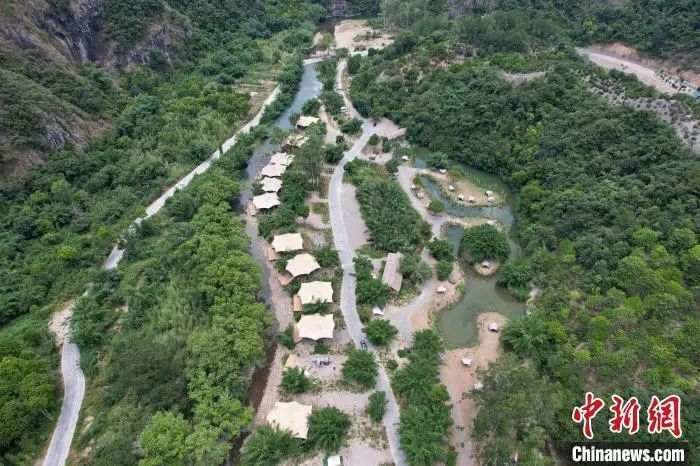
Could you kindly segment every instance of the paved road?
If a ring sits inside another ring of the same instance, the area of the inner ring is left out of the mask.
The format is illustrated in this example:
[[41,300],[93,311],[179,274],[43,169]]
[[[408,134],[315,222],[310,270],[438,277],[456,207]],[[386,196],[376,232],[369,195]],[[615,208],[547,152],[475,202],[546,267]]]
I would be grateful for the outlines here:
[[[341,290],[341,308],[346,325],[355,345],[359,347],[362,340],[366,341],[366,337],[362,329],[363,325],[360,320],[357,312],[355,299],[356,279],[354,275],[353,259],[355,252],[350,244],[343,214],[342,194],[343,186],[342,180],[346,163],[358,157],[374,130],[372,123],[364,120],[362,128],[363,133],[357,142],[345,153],[344,157],[333,172],[329,187],[329,207],[335,247],[338,251],[343,269],[343,280]],[[397,466],[405,466],[406,462],[405,455],[400,448],[400,441],[398,431],[400,416],[399,409],[391,387],[389,379],[384,369],[380,367],[377,382],[376,389],[386,392],[388,401],[384,422],[392,456]],[[346,105],[351,114],[357,114],[343,91],[342,93],[346,101]],[[345,67],[345,59],[340,63],[338,77]],[[374,350],[371,344],[367,341],[370,350]]]
[[[70,341],[70,332],[64,339],[61,357],[61,367],[64,386],[64,397],[59,417],[51,439],[50,444],[43,462],[43,466],[61,466],[65,464],[69,453],[72,440],[79,416],[85,389],[85,380],[84,375],[79,365],[80,355],[77,345]],[[197,175],[205,172],[223,154],[217,149],[206,161],[199,165],[149,205],[144,216],[134,221],[130,228],[136,226],[144,219],[155,215],[175,193],[179,189],[186,187]],[[223,152],[228,151],[236,142],[237,136],[248,132],[259,123],[266,107],[276,98],[280,91],[279,85],[265,101],[259,112],[248,123],[222,144]],[[116,268],[123,257],[124,251],[117,245],[112,250],[103,265],[107,270]]]

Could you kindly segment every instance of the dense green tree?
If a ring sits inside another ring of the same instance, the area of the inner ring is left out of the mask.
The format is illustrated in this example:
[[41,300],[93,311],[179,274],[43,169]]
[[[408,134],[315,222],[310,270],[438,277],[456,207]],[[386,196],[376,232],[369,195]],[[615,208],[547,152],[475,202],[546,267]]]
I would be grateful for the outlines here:
[[378,373],[378,365],[372,352],[358,349],[352,349],[348,354],[348,359],[343,363],[342,370],[342,375],[345,380],[359,384],[362,387],[367,389],[374,386],[376,377]]
[[299,394],[308,390],[311,386],[311,382],[302,369],[294,367],[285,370],[282,375],[282,380],[280,386],[282,390],[290,394]]
[[366,335],[368,339],[372,344],[380,346],[388,346],[396,337],[398,333],[398,329],[387,320],[379,319],[373,319],[364,326],[363,331]]
[[185,420],[181,413],[177,413],[170,411],[160,411],[155,414],[141,433],[140,443],[147,457],[139,463],[146,466],[174,465],[186,465],[187,451],[185,444],[185,440],[190,433],[191,428],[189,422]]
[[478,262],[487,259],[491,259],[502,260],[507,258],[510,252],[510,247],[505,233],[492,226],[486,225],[480,225],[466,230],[461,242],[460,247],[460,251],[467,251],[472,259]]
[[377,423],[381,422],[383,419],[388,401],[386,397],[386,393],[382,391],[376,391],[370,395],[367,406],[366,411],[371,420]]

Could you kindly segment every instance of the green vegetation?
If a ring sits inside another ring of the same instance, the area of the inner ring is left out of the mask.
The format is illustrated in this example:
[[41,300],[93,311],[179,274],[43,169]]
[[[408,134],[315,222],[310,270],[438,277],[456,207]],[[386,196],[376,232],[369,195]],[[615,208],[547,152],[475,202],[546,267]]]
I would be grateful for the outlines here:
[[300,394],[310,389],[312,384],[310,379],[305,375],[303,370],[296,367],[285,369],[282,375],[282,380],[280,386],[283,391],[289,394]]
[[507,258],[510,252],[510,248],[506,234],[502,231],[494,227],[487,225],[481,225],[466,229],[460,244],[460,253],[467,252],[472,260],[479,262],[488,259],[503,260]]
[[304,441],[293,437],[291,433],[277,429],[278,428],[263,425],[257,428],[254,434],[247,439],[244,445],[242,460],[242,464],[246,466],[262,466],[277,465],[288,459],[302,455],[304,451]]
[[415,333],[413,346],[408,354],[409,362],[403,367],[395,371],[392,378],[392,386],[401,404],[401,414],[399,431],[402,449],[406,454],[409,464],[414,465],[434,464],[438,462],[447,462],[454,454],[446,443],[453,423],[450,413],[450,407],[446,404],[449,398],[446,387],[439,382],[439,355],[444,349],[444,343],[438,334],[431,330],[424,330]]
[[385,347],[391,344],[398,334],[398,329],[387,320],[379,319],[374,319],[367,323],[363,328],[363,332],[366,334],[367,338],[372,344]]
[[370,395],[366,411],[371,420],[377,423],[382,422],[384,415],[386,411],[386,406],[388,402],[385,391],[376,391]]
[[424,243],[430,235],[430,227],[412,207],[409,199],[401,187],[397,183],[382,176],[377,165],[357,159],[345,165],[346,177],[358,188],[356,194],[364,220],[372,234],[375,247],[388,252],[411,252]]
[[[480,453],[483,462],[504,462],[515,451],[530,459],[545,443],[557,449],[581,438],[581,430],[570,421],[571,409],[588,389],[608,401],[612,392],[637,396],[644,407],[653,393],[676,393],[682,397],[685,411],[697,408],[698,347],[688,339],[698,329],[697,298],[700,279],[697,217],[700,167],[696,157],[686,150],[666,123],[650,112],[612,105],[591,92],[585,77],[598,71],[567,46],[567,18],[554,14],[553,2],[537,2],[542,7],[516,10],[524,2],[506,2],[511,11],[498,11],[485,16],[469,15],[450,23],[436,18],[423,20],[412,30],[401,32],[392,47],[356,61],[350,93],[361,114],[386,116],[405,128],[410,142],[500,176],[517,192],[516,228],[525,261],[509,265],[501,282],[522,299],[531,277],[542,290],[525,325],[513,321],[503,332],[507,350],[516,354],[512,376],[502,377],[497,366],[483,378],[488,408],[480,411],[475,424],[489,439]],[[507,243],[485,228],[475,238],[463,240],[475,259],[508,256]],[[514,85],[501,77],[503,71],[548,70],[544,76]],[[684,435],[697,456],[700,443],[697,416],[687,416]],[[603,420],[595,432],[597,440],[614,440]],[[536,390],[522,391],[523,383],[510,377],[531,381]],[[474,61],[457,59],[475,50],[479,53]],[[630,2],[624,8],[644,8],[647,2]],[[542,409],[512,409],[524,402]],[[434,66],[441,61],[453,62],[446,68]],[[674,11],[658,22],[667,24]],[[550,404],[528,399],[536,395]],[[682,17],[687,1],[677,10]]]
[[529,292],[528,286],[530,282],[534,277],[533,273],[532,266],[528,261],[524,260],[518,260],[520,261],[508,262],[501,268],[501,275],[498,282],[499,285],[504,286],[518,299],[523,301],[528,298]]
[[446,280],[452,272],[454,267],[454,264],[452,260],[441,260],[435,265],[436,273],[437,271],[437,276],[439,280]]
[[356,134],[361,132],[362,121],[357,118],[353,118],[345,120],[341,123],[340,129],[343,133],[350,134]]
[[441,214],[445,212],[445,204],[441,201],[437,199],[431,201],[427,207],[428,210],[434,215],[436,215]]
[[343,379],[350,382],[354,382],[364,389],[372,388],[375,384],[375,380],[378,373],[378,365],[372,352],[358,349],[352,349],[348,354],[348,358],[344,363],[342,369]]
[[356,298],[357,304],[362,305],[378,306],[381,307],[385,306],[389,298],[390,290],[388,286],[382,283],[380,279],[372,276],[373,268],[371,261],[363,256],[358,256],[353,259],[354,263],[356,278]]
[[347,437],[351,424],[349,416],[335,407],[327,407],[325,408],[317,409],[308,417],[309,433],[306,443],[318,449],[323,449],[328,453],[332,453],[341,449],[346,443]]
[[454,248],[451,243],[446,240],[438,239],[437,238],[430,241],[427,246],[431,254],[436,260],[441,261],[451,261],[455,259],[455,253]]
[[417,253],[413,252],[405,255],[402,259],[400,265],[399,270],[402,275],[404,280],[409,284],[416,287],[426,281],[432,276],[432,272],[430,266],[426,263],[422,261],[421,256]]

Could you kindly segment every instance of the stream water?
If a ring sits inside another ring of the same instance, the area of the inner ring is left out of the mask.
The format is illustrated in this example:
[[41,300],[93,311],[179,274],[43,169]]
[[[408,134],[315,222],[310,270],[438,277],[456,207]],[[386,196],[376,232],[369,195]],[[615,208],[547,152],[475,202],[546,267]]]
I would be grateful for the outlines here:
[[[462,261],[462,267],[465,274],[467,291],[461,300],[448,309],[443,310],[439,315],[438,324],[444,338],[450,343],[457,346],[470,346],[475,343],[478,333],[476,325],[477,316],[483,312],[495,311],[511,319],[522,315],[525,310],[525,304],[513,298],[507,290],[497,285],[500,273],[487,277],[481,276],[466,262]],[[503,204],[495,206],[470,206],[453,203],[445,196],[436,183],[426,177],[421,178],[425,190],[432,199],[441,199],[446,207],[446,213],[455,217],[477,217],[495,220],[505,227],[511,249],[509,260],[520,257],[520,247],[516,241],[513,229],[514,219],[513,211],[515,198],[513,192],[498,177],[459,163],[458,167],[469,181],[484,189],[496,192],[504,199]],[[445,232],[447,240],[457,248],[464,233],[464,228],[457,226],[448,226]],[[414,165],[419,168],[425,168],[425,162],[419,157],[414,157]]]

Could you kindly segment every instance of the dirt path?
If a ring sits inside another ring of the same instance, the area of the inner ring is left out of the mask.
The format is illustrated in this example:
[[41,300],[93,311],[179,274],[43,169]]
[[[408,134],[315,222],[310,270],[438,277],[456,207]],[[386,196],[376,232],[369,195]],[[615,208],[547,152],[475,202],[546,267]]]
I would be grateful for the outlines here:
[[[482,313],[478,318],[479,340],[476,346],[452,350],[446,353],[440,371],[441,381],[447,386],[452,406],[452,414],[456,427],[453,431],[453,439],[458,452],[458,465],[468,465],[473,464],[471,434],[473,422],[476,413],[474,401],[463,396],[474,389],[474,384],[478,382],[476,370],[480,368],[485,369],[489,364],[497,359],[500,352],[499,333],[489,332],[487,327],[490,322],[496,322],[501,329],[508,319],[500,314],[493,312]],[[462,362],[462,358],[472,359],[471,367],[466,367]]]

